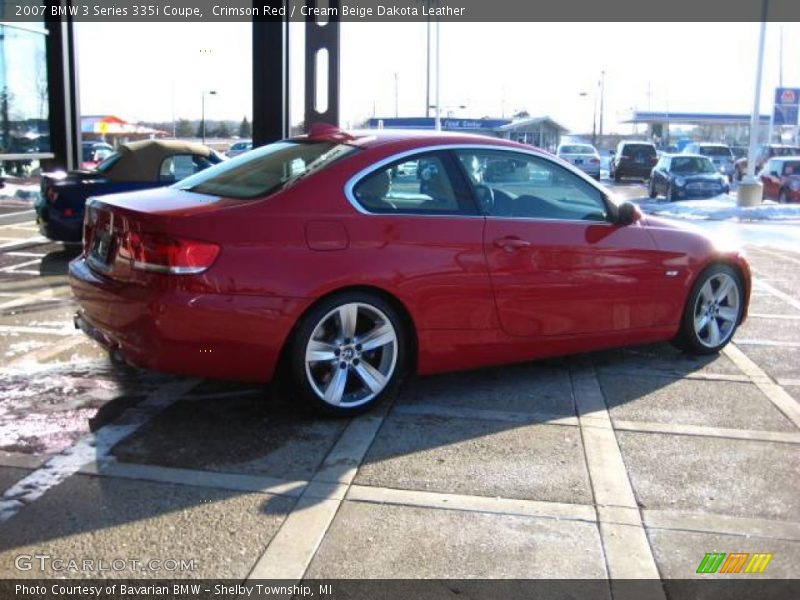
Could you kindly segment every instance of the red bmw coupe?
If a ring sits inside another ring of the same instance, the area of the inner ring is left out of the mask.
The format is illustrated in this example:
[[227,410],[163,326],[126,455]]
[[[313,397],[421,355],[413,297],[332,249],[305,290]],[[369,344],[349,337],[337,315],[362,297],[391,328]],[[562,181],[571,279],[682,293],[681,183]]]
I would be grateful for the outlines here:
[[508,141],[456,134],[383,131],[345,133],[328,125],[303,136],[261,147],[168,187],[91,199],[86,213],[83,255],[70,264],[70,281],[80,305],[75,324],[132,365],[179,374],[265,383],[280,371],[306,403],[328,414],[348,415],[363,411],[394,392],[405,373],[427,374],[670,339],[688,351],[713,354],[727,344],[747,313],[751,282],[748,265],[738,252],[721,249],[703,235],[663,220],[642,216],[632,203],[619,203],[589,177],[552,155]]

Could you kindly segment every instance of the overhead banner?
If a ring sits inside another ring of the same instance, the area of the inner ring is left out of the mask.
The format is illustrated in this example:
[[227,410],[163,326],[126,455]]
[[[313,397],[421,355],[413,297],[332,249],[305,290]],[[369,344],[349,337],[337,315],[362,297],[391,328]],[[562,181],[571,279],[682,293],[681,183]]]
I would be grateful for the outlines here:
[[773,123],[777,126],[797,126],[800,103],[800,88],[782,88],[775,89],[775,97],[773,111]]

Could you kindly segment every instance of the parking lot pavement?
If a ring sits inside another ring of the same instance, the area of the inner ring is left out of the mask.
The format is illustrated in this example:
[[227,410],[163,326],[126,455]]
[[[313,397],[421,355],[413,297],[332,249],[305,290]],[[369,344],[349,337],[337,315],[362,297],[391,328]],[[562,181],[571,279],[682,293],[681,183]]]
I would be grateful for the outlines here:
[[[16,570],[14,556],[44,552],[62,558],[137,559],[140,565],[103,576],[266,578],[340,577],[663,578],[656,592],[666,598],[682,597],[681,579],[699,577],[695,572],[706,552],[772,553],[764,578],[796,576],[800,545],[800,283],[795,275],[800,255],[765,247],[748,247],[755,277],[750,319],[720,356],[692,358],[664,344],[618,349],[581,356],[410,380],[394,403],[353,420],[316,419],[294,409],[292,400],[272,387],[175,378],[112,365],[102,350],[72,327],[73,304],[65,276],[68,261],[77,251],[41,239],[30,221],[0,224],[0,577],[64,576],[51,565],[44,572]],[[149,559],[184,561],[178,569],[140,567]]]

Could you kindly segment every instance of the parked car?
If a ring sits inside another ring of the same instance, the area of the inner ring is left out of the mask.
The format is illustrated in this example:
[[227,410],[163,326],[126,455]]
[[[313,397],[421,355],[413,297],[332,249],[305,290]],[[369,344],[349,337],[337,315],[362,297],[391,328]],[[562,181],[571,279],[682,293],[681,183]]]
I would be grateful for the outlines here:
[[172,140],[146,140],[122,145],[94,169],[65,172],[46,173],[42,175],[39,196],[34,205],[40,230],[43,235],[55,241],[80,242],[82,238],[84,206],[88,197],[118,192],[147,189],[171,184],[221,161],[222,157],[207,146]]
[[616,182],[620,182],[622,178],[636,178],[647,180],[658,159],[656,149],[654,144],[646,142],[621,141],[610,164],[610,171],[609,176]]
[[[789,156],[795,156],[800,155],[800,146],[796,146],[779,144],[766,144],[759,147],[756,154],[756,160],[755,173],[758,174],[768,160],[774,157]],[[747,171],[748,163],[747,156],[735,161],[735,177],[737,181],[741,181]]]
[[114,152],[114,148],[109,144],[104,142],[88,141],[84,141],[82,144],[81,169],[93,169]]
[[782,203],[793,202],[800,202],[800,155],[788,157],[772,158],[767,162],[760,175],[760,179],[763,186],[763,198],[777,200]]
[[705,198],[716,196],[730,191],[730,185],[726,176],[722,175],[709,158],[705,156],[681,153],[673,155],[664,155],[653,170],[649,185],[649,197],[654,198],[661,194],[669,201]]
[[227,158],[233,158],[243,153],[252,149],[253,145],[252,140],[241,140],[231,144],[226,153]]
[[[294,391],[292,397],[328,414],[353,415],[394,394],[405,374],[429,374],[668,339],[696,354],[715,353],[725,346],[747,313],[751,282],[747,263],[740,253],[716,246],[713,240],[674,222],[642,215],[633,204],[620,202],[594,180],[550,154],[512,141],[469,135],[382,130],[350,134],[331,127],[314,126],[309,135],[273,143],[192,176],[167,188],[93,198],[88,204],[83,254],[69,265],[69,277],[79,308],[75,324],[127,362],[147,369],[231,380],[266,381],[281,375]],[[497,168],[491,183],[478,179],[460,165],[505,163],[528,173],[550,173],[549,177],[525,180]],[[424,162],[425,193],[417,177],[390,178],[395,165]]]
[[692,154],[706,156],[711,160],[720,173],[732,178],[734,174],[734,156],[729,146],[724,144],[701,142],[692,142],[685,147],[682,152],[686,154]]
[[746,158],[749,150],[747,147],[739,146],[731,146],[730,148],[732,153],[734,157],[734,162],[741,158]]
[[598,180],[600,179],[600,168],[601,166],[599,154],[595,147],[589,144],[560,144],[556,153],[559,157]]

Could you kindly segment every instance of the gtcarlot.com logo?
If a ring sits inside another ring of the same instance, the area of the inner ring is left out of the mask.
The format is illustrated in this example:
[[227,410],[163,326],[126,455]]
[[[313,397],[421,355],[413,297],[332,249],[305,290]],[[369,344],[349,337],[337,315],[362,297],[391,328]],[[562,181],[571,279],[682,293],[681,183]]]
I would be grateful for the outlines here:
[[722,574],[750,574],[763,573],[773,556],[771,553],[706,553],[697,568],[696,572],[703,574],[721,573]]
[[45,571],[78,573],[79,572],[161,572],[194,571],[199,567],[199,563],[194,559],[148,559],[126,558],[105,559],[56,557],[43,554],[23,554],[15,557],[15,568],[20,571]]

